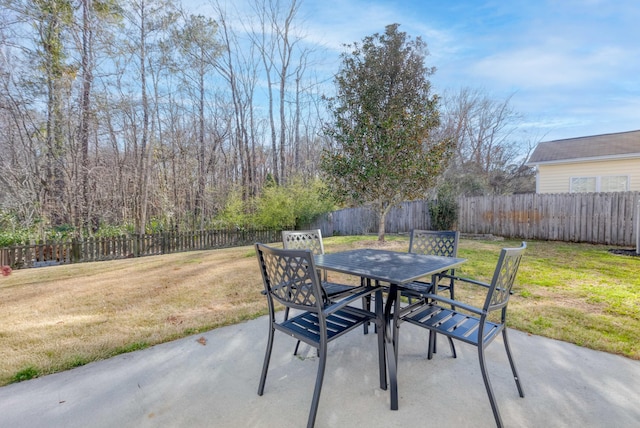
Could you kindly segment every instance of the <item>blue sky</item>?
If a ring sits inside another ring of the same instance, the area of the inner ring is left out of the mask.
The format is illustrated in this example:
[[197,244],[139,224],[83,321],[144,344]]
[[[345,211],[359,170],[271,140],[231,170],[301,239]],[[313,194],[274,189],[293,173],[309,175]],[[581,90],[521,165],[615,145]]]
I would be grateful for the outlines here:
[[544,140],[550,140],[640,129],[640,2],[636,0],[398,0],[302,0],[301,14],[306,41],[323,46],[327,53],[325,66],[336,71],[339,64],[338,55],[343,51],[342,44],[360,41],[366,36],[383,31],[385,26],[392,23],[401,23],[400,29],[413,37],[420,36],[428,45],[430,53],[426,63],[438,69],[431,79],[436,92],[455,91],[465,87],[481,90],[494,99],[504,100],[512,94],[511,105],[515,110],[525,115],[527,126]]

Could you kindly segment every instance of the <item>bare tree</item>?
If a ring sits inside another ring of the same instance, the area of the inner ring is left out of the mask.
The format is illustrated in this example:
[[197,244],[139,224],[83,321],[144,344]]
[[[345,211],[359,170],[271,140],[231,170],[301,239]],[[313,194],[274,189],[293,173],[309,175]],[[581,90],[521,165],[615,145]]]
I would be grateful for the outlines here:
[[221,55],[216,59],[215,68],[227,83],[230,95],[233,114],[233,126],[232,136],[240,162],[243,198],[247,200],[253,181],[253,163],[250,138],[251,127],[250,116],[253,105],[253,92],[257,78],[256,73],[255,61],[252,56],[242,55],[243,50],[237,37],[229,23],[226,9],[219,4],[216,5],[217,19],[220,30],[220,35],[223,48]]
[[[259,22],[259,27],[250,30],[252,40],[260,52],[267,82],[271,143],[273,162],[273,175],[276,183],[284,184],[287,176],[287,123],[287,93],[289,89],[291,78],[302,69],[290,70],[292,62],[298,54],[304,57],[304,52],[296,52],[296,45],[303,39],[296,31],[294,24],[300,8],[300,2],[295,0],[285,3],[275,0],[255,0],[253,6]],[[275,124],[274,103],[275,99],[272,88],[275,80],[278,85],[278,107],[279,127]]]
[[[279,97],[280,104],[279,108],[280,116],[280,166],[281,170],[280,174],[283,184],[286,180],[286,158],[285,154],[286,148],[286,123],[285,100],[287,84],[289,79],[289,70],[294,48],[297,43],[300,39],[291,33],[292,29],[292,23],[298,11],[300,5],[296,0],[292,0],[290,6],[286,12],[282,22],[275,18],[272,23],[278,42],[278,50],[280,58],[279,79],[280,88]],[[278,14],[273,14],[272,17],[277,18]]]
[[168,0],[131,0],[130,4],[131,8],[126,15],[130,25],[134,32],[128,40],[130,51],[137,60],[137,77],[140,83],[139,87],[141,115],[141,123],[134,124],[141,127],[140,132],[134,132],[134,146],[137,152],[136,161],[136,182],[134,195],[135,211],[135,229],[137,234],[143,234],[146,228],[149,190],[150,163],[152,151],[150,146],[152,142],[151,133],[151,116],[152,108],[149,101],[148,75],[147,70],[148,62],[152,60],[151,53],[162,34],[176,18],[173,1]]
[[197,189],[195,197],[195,218],[200,224],[201,229],[204,225],[204,205],[207,168],[205,132],[205,103],[206,87],[205,83],[207,75],[215,66],[215,60],[221,48],[216,41],[217,25],[214,19],[191,15],[186,20],[183,26],[175,32],[173,41],[177,46],[181,57],[178,62],[187,90],[193,87],[196,93],[195,101],[197,106],[197,140],[198,144],[197,159],[198,166],[197,183]]
[[3,50],[0,65],[0,127],[3,131],[0,135],[0,184],[2,190],[0,194],[0,210],[9,213],[13,213],[19,226],[26,227],[34,224],[44,216],[43,209],[44,188],[41,167],[43,163],[43,144],[38,131],[40,123],[43,119],[20,90],[19,83],[15,81],[15,77],[9,70],[20,70],[19,66],[14,62],[9,50]]
[[456,153],[446,179],[449,183],[456,182],[460,193],[471,195],[490,193],[505,193],[513,189],[508,184],[511,175],[527,176],[524,166],[528,152],[535,143],[522,141],[519,127],[522,122],[522,116],[513,110],[510,104],[512,96],[500,101],[494,100],[483,91],[463,87],[459,92],[444,94],[442,101],[442,124],[440,130],[442,135],[453,139],[456,144]]

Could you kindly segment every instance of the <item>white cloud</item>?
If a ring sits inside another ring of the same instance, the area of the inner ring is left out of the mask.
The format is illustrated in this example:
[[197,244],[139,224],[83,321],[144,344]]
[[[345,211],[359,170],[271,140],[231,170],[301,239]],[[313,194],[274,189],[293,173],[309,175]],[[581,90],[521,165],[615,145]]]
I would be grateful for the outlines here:
[[607,47],[587,53],[573,51],[555,50],[543,47],[531,47],[505,52],[501,52],[482,59],[470,67],[472,73],[477,73],[479,78],[497,81],[509,86],[524,88],[544,88],[561,86],[568,88],[584,85],[592,84],[615,73],[615,69],[625,57],[625,52],[621,49],[614,47]]

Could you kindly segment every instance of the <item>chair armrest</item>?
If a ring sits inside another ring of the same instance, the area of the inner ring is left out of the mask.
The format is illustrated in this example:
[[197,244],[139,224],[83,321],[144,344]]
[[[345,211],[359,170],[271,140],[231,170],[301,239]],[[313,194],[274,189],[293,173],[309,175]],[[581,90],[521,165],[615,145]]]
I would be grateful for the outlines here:
[[479,281],[468,278],[451,275],[445,274],[440,276],[443,278],[449,278],[458,281],[466,282],[471,284],[481,286],[487,288],[491,287],[490,286],[489,284]]
[[353,302],[361,299],[366,296],[371,294],[377,291],[377,288],[363,286],[357,288],[362,290],[327,306],[323,310],[324,315],[329,315],[346,306]]
[[483,315],[484,311],[480,308],[469,305],[462,302],[441,296],[432,294],[425,294],[421,297],[432,300],[448,304],[453,306],[457,309],[462,309],[475,314],[479,315]]
[[[471,284],[488,288],[490,287],[490,284],[468,278],[461,277],[450,275],[446,274],[448,275],[443,275],[440,277],[445,278],[449,278],[458,281],[466,282]],[[513,291],[511,290],[509,295],[513,295]],[[498,291],[501,288],[497,288]]]

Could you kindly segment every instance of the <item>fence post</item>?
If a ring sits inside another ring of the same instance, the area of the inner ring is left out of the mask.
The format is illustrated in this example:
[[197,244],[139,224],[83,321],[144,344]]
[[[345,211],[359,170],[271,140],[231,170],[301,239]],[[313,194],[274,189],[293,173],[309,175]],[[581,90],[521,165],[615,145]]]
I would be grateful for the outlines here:
[[638,206],[636,210],[636,254],[640,254],[640,197],[638,197]]
[[72,263],[76,263],[80,261],[81,261],[81,246],[78,237],[73,236],[72,241],[71,262]]

